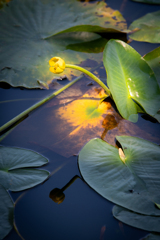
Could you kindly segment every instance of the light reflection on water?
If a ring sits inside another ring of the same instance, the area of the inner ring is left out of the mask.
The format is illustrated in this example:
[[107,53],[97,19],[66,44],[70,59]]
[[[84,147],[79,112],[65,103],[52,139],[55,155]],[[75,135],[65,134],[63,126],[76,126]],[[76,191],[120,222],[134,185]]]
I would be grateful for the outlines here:
[[[49,102],[44,106],[37,110],[26,119],[9,135],[0,144],[28,148],[37,151],[45,156],[49,158],[49,164],[43,167],[51,172],[52,176],[45,183],[38,186],[25,192],[16,204],[15,213],[16,224],[25,240],[48,240],[52,239],[61,240],[67,239],[74,240],[95,240],[99,239],[114,240],[137,240],[144,236],[146,232],[126,225],[113,218],[111,211],[113,204],[103,198],[94,191],[79,178],[65,191],[65,200],[59,205],[53,202],[49,197],[50,191],[55,188],[61,188],[71,179],[76,175],[80,176],[79,170],[77,164],[77,157],[74,156],[90,138],[99,137],[111,144],[115,146],[115,135],[128,135],[140,137],[158,144],[160,144],[160,124],[145,120],[139,113],[139,121],[135,124],[121,118],[111,103],[106,100],[106,104],[111,106],[101,120],[98,126],[95,125],[89,128],[80,127],[75,134],[69,135],[75,130],[72,124],[69,125],[64,119],[56,118],[55,113],[60,107],[69,105],[78,100],[88,90],[96,85],[86,86],[90,81],[89,79],[84,79],[70,89]],[[128,1],[107,0],[107,2],[111,8],[120,10],[127,21],[128,25],[134,20],[142,16],[147,12],[156,11],[158,6],[147,5]],[[8,99],[7,93],[11,99],[30,97],[31,98],[41,98],[46,95],[46,91],[31,90],[28,92],[27,90],[19,91],[19,89],[8,89],[8,92],[1,89],[0,93],[5,95],[3,100]],[[0,121],[6,122],[12,117],[31,105],[32,101],[19,102],[6,105],[5,118],[2,116]],[[133,41],[129,44],[143,55],[160,45]],[[13,229],[10,234],[5,238],[9,240],[20,239]],[[10,193],[15,201],[23,192],[18,193]],[[104,70],[100,69],[101,77],[105,79]],[[50,89],[47,94],[52,93]]]
[[[83,121],[79,123],[72,118],[68,118],[71,122],[70,124],[64,114],[61,120],[60,115],[55,114],[60,108],[65,109],[66,106],[76,106],[74,103],[80,99],[92,101],[100,101],[97,95],[89,97],[88,93],[93,94],[97,89],[96,85],[86,86],[86,77],[77,83],[81,90],[75,99],[74,93],[77,86],[73,86],[60,96],[53,99],[36,111],[18,126],[3,140],[2,144],[7,145],[12,145],[35,150],[49,158],[50,162],[44,168],[51,172],[51,177],[45,183],[26,191],[24,196],[17,202],[15,211],[16,223],[22,236],[26,239],[50,239],[52,235],[56,240],[62,240],[67,236],[71,239],[116,239],[124,240],[133,239],[138,239],[145,235],[145,231],[135,229],[118,222],[112,215],[111,210],[113,204],[109,202],[95,192],[79,178],[70,187],[65,190],[65,199],[61,204],[57,204],[50,199],[49,195],[51,191],[56,188],[61,189],[70,180],[76,175],[80,176],[79,170],[77,164],[77,157],[75,156],[87,141],[94,137],[99,137],[114,145],[116,144],[115,139],[115,135],[128,135],[141,137],[156,143],[160,143],[160,124],[151,122],[144,119],[139,115],[138,123],[135,124],[123,119],[117,112],[112,101],[106,98],[105,104],[106,110],[105,114],[95,114],[94,119],[90,118],[85,118],[85,125]],[[77,126],[83,125],[78,132],[76,130],[75,134],[71,134]],[[20,193],[11,193],[15,201]],[[63,102],[64,94],[69,97],[69,101],[65,98],[66,103]],[[10,240],[10,236],[15,233],[12,231],[6,239]],[[76,113],[72,108],[71,114]],[[84,116],[80,115],[82,121]]]
[[[97,85],[90,86],[86,86],[86,78],[84,78],[76,84],[65,91],[65,95],[70,97],[63,99],[63,93],[62,98],[60,93],[59,98],[55,98],[37,110],[29,117],[24,121],[10,134],[8,138],[4,139],[4,143],[13,142],[12,144],[22,147],[32,147],[35,145],[47,148],[65,157],[70,157],[78,153],[83,146],[91,139],[97,137],[101,138],[111,144],[115,146],[115,135],[126,135],[140,137],[159,144],[160,129],[160,125],[155,123],[154,124],[141,118],[139,113],[139,121],[135,124],[122,118],[117,112],[113,103],[110,99],[106,99],[104,102],[100,103],[102,95],[101,92],[97,92]],[[81,89],[81,95],[75,97],[74,94],[77,88]],[[93,109],[87,110],[89,106]],[[139,126],[139,125],[142,121],[144,123]]]

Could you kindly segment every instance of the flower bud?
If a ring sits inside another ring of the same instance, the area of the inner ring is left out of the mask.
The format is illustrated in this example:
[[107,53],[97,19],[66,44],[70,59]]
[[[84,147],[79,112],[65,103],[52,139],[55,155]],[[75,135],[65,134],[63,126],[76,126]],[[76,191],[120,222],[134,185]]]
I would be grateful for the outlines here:
[[59,57],[54,57],[50,59],[49,62],[50,67],[49,70],[53,73],[58,74],[63,72],[65,68],[65,61]]
[[65,198],[65,195],[61,189],[56,188],[54,189],[50,192],[49,197],[55,202],[59,204],[62,203]]

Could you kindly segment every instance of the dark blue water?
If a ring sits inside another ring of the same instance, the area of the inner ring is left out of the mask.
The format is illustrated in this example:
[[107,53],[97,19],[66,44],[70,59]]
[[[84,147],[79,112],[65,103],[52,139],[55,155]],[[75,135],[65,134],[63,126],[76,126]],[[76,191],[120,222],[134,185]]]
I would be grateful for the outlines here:
[[[146,231],[133,228],[116,220],[112,215],[112,208],[114,204],[106,200],[89,187],[80,177],[65,191],[65,200],[59,205],[51,200],[49,196],[50,191],[55,188],[61,188],[75,176],[81,177],[77,163],[77,157],[72,155],[79,153],[76,151],[83,146],[84,140],[82,139],[81,147],[75,148],[79,137],[68,140],[67,136],[66,132],[71,130],[65,126],[64,131],[58,133],[56,130],[61,123],[54,117],[55,113],[59,107],[63,105],[58,98],[54,98],[48,103],[36,110],[15,128],[1,143],[3,146],[16,146],[24,148],[31,149],[40,153],[49,159],[49,164],[42,168],[51,171],[51,176],[46,182],[24,192],[10,193],[15,202],[20,196],[15,208],[15,221],[20,233],[25,240],[48,240],[52,239],[59,240],[100,240],[138,240],[146,235]],[[6,101],[0,104],[0,108],[2,113],[0,119],[0,126],[39,100],[51,93],[54,90],[31,90],[15,88],[10,88],[5,84],[0,86],[0,101]],[[160,10],[160,6],[143,4],[130,1],[109,0],[106,1],[111,8],[119,10],[127,21],[128,25],[134,20],[149,12]],[[138,136],[156,143],[160,145],[160,124],[144,119],[144,115],[139,115],[139,119],[137,123],[132,125],[133,132],[127,133],[134,136]],[[133,41],[129,44],[136,49],[142,56],[160,45]],[[82,94],[89,90],[85,83],[90,81],[86,78],[82,78],[80,85]],[[13,229],[5,239],[8,240],[16,240],[21,239]],[[99,69],[100,76],[105,79],[105,71]],[[114,135],[113,129],[110,129],[105,137]],[[64,140],[62,142],[62,136],[64,136]],[[68,145],[64,147],[67,141]],[[59,146],[62,146],[61,150]]]

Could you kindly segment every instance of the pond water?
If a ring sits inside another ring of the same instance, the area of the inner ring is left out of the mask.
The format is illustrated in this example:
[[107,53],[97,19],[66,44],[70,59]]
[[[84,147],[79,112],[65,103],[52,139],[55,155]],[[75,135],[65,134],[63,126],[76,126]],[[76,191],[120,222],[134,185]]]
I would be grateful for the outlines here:
[[[85,100],[88,95],[91,99],[93,94],[99,94],[99,88],[97,84],[90,85],[90,78],[84,77],[71,87],[32,113],[24,120],[5,138],[1,141],[1,145],[8,146],[15,146],[36,151],[43,155],[49,159],[49,163],[41,168],[50,171],[51,175],[49,179],[43,183],[31,189],[20,192],[9,192],[15,202],[17,199],[15,210],[15,221],[18,229],[22,237],[26,240],[51,240],[49,239],[61,240],[65,239],[76,240],[84,239],[85,240],[138,240],[144,237],[148,232],[134,228],[120,222],[113,217],[112,212],[112,208],[114,204],[106,200],[89,187],[83,180],[79,171],[77,161],[77,154],[87,141],[95,137],[102,138],[111,144],[116,146],[115,135],[127,135],[140,137],[155,143],[160,144],[160,124],[148,118],[143,114],[139,114],[139,121],[135,124],[131,123],[121,118],[115,108],[111,101],[107,99],[105,103],[108,109],[103,122],[98,120],[96,123],[87,122],[82,118],[79,124],[77,123],[76,110],[80,100]],[[30,90],[10,87],[6,84],[0,84],[0,107],[3,114],[0,119],[0,126],[2,125],[33,104],[51,93],[57,86],[55,85],[48,90]],[[111,8],[119,10],[127,21],[128,26],[134,20],[149,12],[160,10],[160,6],[143,4],[138,3],[127,0],[108,0],[107,3]],[[49,196],[50,192],[56,188],[62,189],[74,176],[79,176],[70,187],[64,191],[65,197],[64,201],[60,204],[55,203]],[[136,49],[142,56],[159,46],[158,44],[152,44],[133,41],[129,44]],[[105,81],[106,75],[102,63],[96,70],[96,74]],[[8,240],[21,239],[13,229],[5,239]],[[66,84],[67,80],[64,80],[62,84]],[[69,109],[73,109],[71,113]]]

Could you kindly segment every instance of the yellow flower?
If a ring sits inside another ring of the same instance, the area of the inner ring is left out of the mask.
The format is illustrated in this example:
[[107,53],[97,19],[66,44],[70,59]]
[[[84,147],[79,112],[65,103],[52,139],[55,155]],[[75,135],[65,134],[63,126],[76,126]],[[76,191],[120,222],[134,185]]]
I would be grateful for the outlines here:
[[58,74],[63,72],[65,68],[65,64],[64,60],[59,57],[54,57],[50,59],[49,62],[50,67],[49,70],[53,73]]

